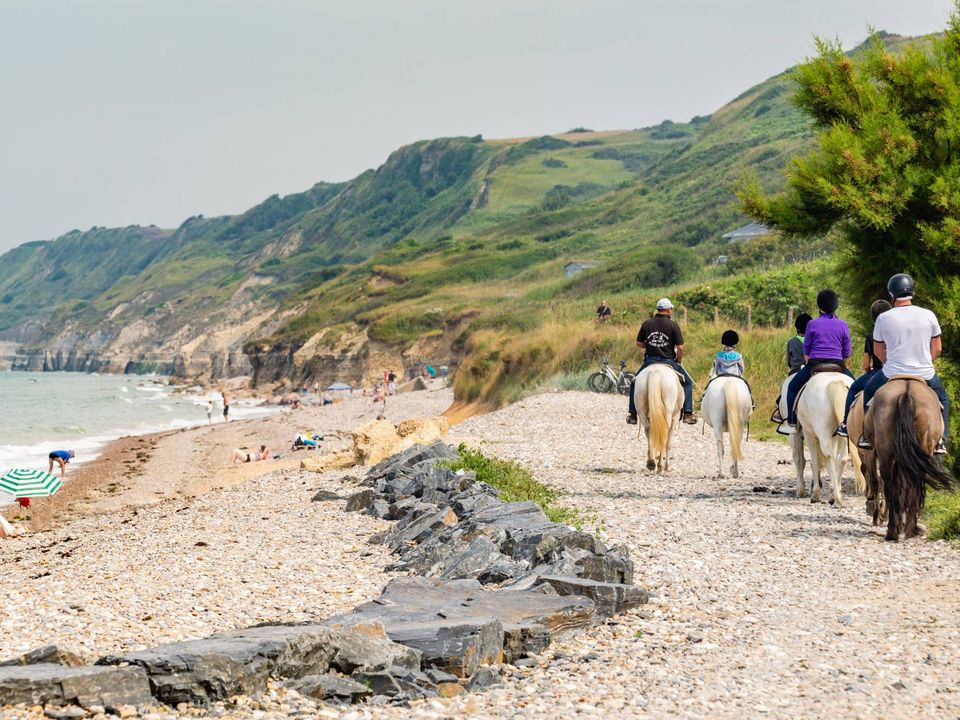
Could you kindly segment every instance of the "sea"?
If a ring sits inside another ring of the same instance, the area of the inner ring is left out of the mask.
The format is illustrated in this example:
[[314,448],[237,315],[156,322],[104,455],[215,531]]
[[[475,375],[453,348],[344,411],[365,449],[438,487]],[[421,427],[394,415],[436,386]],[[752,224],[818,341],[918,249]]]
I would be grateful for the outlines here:
[[[95,458],[106,443],[123,436],[142,434],[207,424],[207,400],[214,401],[213,422],[222,422],[222,406],[219,391],[172,386],[166,377],[146,375],[107,375],[60,372],[31,373],[7,371],[0,375],[0,474],[15,467],[48,469],[48,453],[55,449],[74,450],[77,455],[71,464],[87,462]],[[231,400],[230,420],[268,414],[276,410],[258,406],[255,400]]]

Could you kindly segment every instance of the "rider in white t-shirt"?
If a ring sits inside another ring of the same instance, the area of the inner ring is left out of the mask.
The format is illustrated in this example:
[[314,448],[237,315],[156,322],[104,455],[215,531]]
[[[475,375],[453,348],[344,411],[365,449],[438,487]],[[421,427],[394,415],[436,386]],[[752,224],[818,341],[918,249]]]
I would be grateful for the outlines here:
[[[912,302],[915,286],[912,278],[905,274],[896,274],[888,281],[888,290],[894,302],[894,308],[877,317],[873,332],[875,354],[883,363],[882,369],[869,381],[864,390],[864,405],[868,404],[877,390],[891,378],[900,375],[908,375],[922,378],[938,394],[942,407],[944,433],[937,446],[935,454],[946,454],[945,442],[949,416],[949,400],[944,386],[935,369],[933,362],[942,352],[941,329],[934,313],[924,308],[914,306]],[[858,446],[870,448],[865,439],[861,438]]]

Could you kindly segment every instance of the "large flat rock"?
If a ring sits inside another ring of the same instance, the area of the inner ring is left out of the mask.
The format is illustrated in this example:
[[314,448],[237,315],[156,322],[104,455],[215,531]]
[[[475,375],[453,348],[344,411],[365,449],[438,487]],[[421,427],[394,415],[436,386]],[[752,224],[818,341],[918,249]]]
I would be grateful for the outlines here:
[[104,706],[140,705],[152,702],[149,682],[145,671],[138,667],[68,667],[60,664],[45,663],[39,664],[0,667],[0,706],[24,703],[28,705],[78,705],[88,707],[92,705]]
[[375,670],[387,666],[419,667],[420,659],[416,651],[389,641],[382,626],[375,623],[364,623],[348,628],[319,625],[265,625],[232,632],[217,634],[205,639],[169,644],[146,650],[99,660],[99,664],[129,663],[145,669],[153,693],[157,699],[174,706],[181,702],[201,705],[238,694],[248,694],[262,689],[268,677],[293,678],[325,674],[331,666],[348,674],[356,669]]
[[537,591],[485,590],[477,580],[446,581],[416,577],[392,579],[380,597],[360,606],[351,613],[332,618],[327,622],[346,626],[360,622],[381,621],[391,641],[417,648],[422,652],[424,667],[433,665],[463,677],[470,676],[480,665],[519,658],[530,652],[540,652],[554,633],[591,625],[595,614],[594,602],[587,597],[573,596],[566,597]]

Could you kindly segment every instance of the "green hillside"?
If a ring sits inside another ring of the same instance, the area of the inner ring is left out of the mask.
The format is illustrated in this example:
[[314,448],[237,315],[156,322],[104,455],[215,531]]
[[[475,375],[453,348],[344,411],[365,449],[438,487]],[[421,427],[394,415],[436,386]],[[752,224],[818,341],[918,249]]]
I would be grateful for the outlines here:
[[[262,313],[270,319],[243,329],[246,353],[288,358],[324,328],[358,329],[372,340],[400,351],[423,339],[456,329],[453,347],[475,380],[459,388],[462,397],[500,402],[515,391],[503,366],[491,375],[481,367],[519,337],[537,337],[553,323],[579,323],[602,296],[616,308],[615,327],[626,336],[657,295],[668,291],[687,308],[691,322],[712,319],[714,312],[741,323],[749,312],[755,325],[782,325],[789,307],[805,307],[812,284],[828,277],[829,238],[792,244],[773,236],[729,246],[719,235],[745,222],[732,188],[745,170],[755,172],[764,186],[779,188],[787,159],[807,148],[813,137],[806,121],[790,102],[791,76],[785,72],[750,89],[710,115],[633,130],[597,132],[582,130],[528,139],[449,138],[415,143],[395,151],[381,167],[339,184],[320,183],[304,193],[270,198],[238,217],[191,218],[174,230],[136,227],[71,233],[51,242],[31,243],[0,257],[0,331],[40,347],[67,321],[71,337],[112,337],[148,318],[146,337],[177,338],[182,345],[204,327],[229,325]],[[606,350],[601,345],[568,352],[547,343],[542,352],[568,358],[555,368],[544,362],[522,386],[540,376],[582,370]],[[570,279],[562,266],[577,259],[594,261],[597,266]],[[278,366],[270,379],[310,380]],[[715,264],[719,254],[730,258],[726,265]]]

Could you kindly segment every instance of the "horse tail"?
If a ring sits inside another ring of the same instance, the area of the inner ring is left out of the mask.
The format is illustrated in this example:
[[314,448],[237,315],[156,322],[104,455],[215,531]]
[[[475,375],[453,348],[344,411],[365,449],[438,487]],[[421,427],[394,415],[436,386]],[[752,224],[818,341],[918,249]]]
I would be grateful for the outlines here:
[[729,380],[725,382],[723,389],[725,404],[727,429],[730,437],[731,455],[734,461],[738,461],[742,460],[741,442],[741,433],[742,429],[737,388],[733,382]]
[[829,406],[833,409],[836,416],[835,421],[838,422],[843,419],[843,410],[848,390],[847,386],[843,383],[839,381],[834,381],[829,384],[828,388]]
[[659,373],[655,371],[651,372],[647,384],[647,394],[649,433],[649,443],[652,457],[661,457],[665,452],[668,435],[668,413],[663,399],[661,378]]
[[912,534],[924,504],[926,485],[946,490],[950,489],[952,482],[951,477],[924,448],[918,436],[916,426],[916,403],[910,392],[910,386],[908,382],[905,391],[898,399],[894,414],[893,457],[892,474],[901,499],[899,510],[907,515],[904,530],[908,537]]

